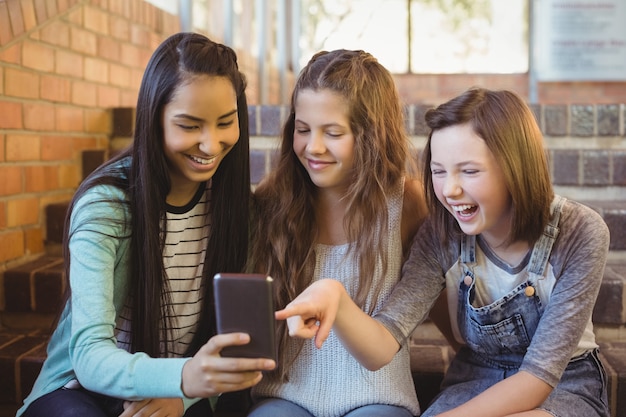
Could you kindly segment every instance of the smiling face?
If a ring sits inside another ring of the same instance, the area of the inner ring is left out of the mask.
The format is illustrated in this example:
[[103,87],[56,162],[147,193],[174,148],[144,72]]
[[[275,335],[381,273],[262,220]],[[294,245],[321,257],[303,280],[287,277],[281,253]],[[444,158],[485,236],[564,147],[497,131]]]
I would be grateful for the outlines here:
[[167,203],[178,206],[186,204],[194,195],[199,183],[211,179],[224,158],[237,142],[240,134],[238,118],[236,93],[230,80],[224,77],[200,75],[181,85],[174,93],[171,101],[164,107],[163,114],[164,145],[171,181],[171,190],[167,197]]
[[481,234],[492,247],[497,246],[507,239],[510,233],[512,214],[511,198],[505,182],[503,172],[483,139],[476,134],[470,124],[460,124],[433,131],[431,138],[431,172],[434,190],[439,201],[455,218],[464,233],[470,235]]
[[295,105],[295,121],[293,147],[294,151],[315,185],[320,188],[345,190],[350,183],[352,177],[355,139],[350,127],[348,113],[349,109],[348,104],[342,96],[329,90],[314,91],[309,89],[305,89],[299,93]]

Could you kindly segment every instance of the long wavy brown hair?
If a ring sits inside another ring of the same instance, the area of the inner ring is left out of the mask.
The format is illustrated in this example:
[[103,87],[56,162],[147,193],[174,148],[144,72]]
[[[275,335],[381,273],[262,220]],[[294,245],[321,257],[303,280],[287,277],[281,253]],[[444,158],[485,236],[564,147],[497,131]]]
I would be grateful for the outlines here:
[[[337,50],[320,52],[313,57],[299,75],[292,95],[290,113],[283,129],[281,145],[276,167],[255,190],[256,221],[252,222],[253,236],[249,266],[253,271],[270,274],[275,282],[277,308],[283,308],[312,282],[315,265],[315,245],[319,234],[314,212],[317,201],[317,189],[293,151],[295,107],[299,94],[304,90],[320,91],[327,90],[340,95],[348,105],[349,124],[355,139],[353,179],[344,197],[348,203],[342,223],[351,249],[358,259],[360,274],[355,302],[364,309],[367,297],[373,295],[372,307],[381,289],[375,274],[376,264],[381,263],[383,276],[387,270],[386,245],[388,238],[388,209],[387,192],[398,186],[407,169],[410,153],[401,103],[391,74],[370,54],[363,51]],[[283,380],[288,378],[288,368],[295,358],[287,355],[288,336],[285,323],[281,322],[278,327],[279,355],[278,376]]]

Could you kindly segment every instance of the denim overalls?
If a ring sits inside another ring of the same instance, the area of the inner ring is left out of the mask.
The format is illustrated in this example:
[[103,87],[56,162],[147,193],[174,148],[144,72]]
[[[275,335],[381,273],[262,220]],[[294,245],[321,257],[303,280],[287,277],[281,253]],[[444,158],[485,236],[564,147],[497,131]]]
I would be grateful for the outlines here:
[[[516,373],[521,365],[543,313],[544,307],[535,289],[537,281],[543,277],[553,245],[559,232],[558,225],[564,198],[556,196],[553,205],[553,215],[544,232],[533,248],[527,269],[527,279],[503,297],[488,305],[481,307],[473,307],[476,278],[471,267],[475,264],[476,236],[464,236],[461,242],[461,259],[463,274],[459,287],[457,316],[459,332],[466,344],[457,354],[446,374],[442,386],[442,392],[421,416],[433,416],[462,404],[479,394],[496,383]],[[608,416],[606,384],[606,376],[595,350],[570,361],[558,385],[540,408],[555,416],[572,417]]]

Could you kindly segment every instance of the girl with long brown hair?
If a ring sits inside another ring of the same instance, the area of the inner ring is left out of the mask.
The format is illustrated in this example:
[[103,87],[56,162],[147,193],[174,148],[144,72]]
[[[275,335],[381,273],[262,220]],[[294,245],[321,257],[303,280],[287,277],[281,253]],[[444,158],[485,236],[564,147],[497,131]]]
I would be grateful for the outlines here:
[[[251,269],[268,274],[275,280],[277,308],[283,308],[313,282],[330,277],[342,283],[356,303],[366,314],[374,314],[384,302],[399,278],[404,253],[426,213],[420,182],[409,176],[411,154],[401,105],[391,74],[371,55],[362,51],[335,50],[316,54],[300,74],[292,96],[291,111],[284,127],[277,166],[255,190],[256,224],[251,255]],[[371,372],[363,368],[342,345],[337,337],[332,334],[323,350],[318,350],[312,343],[290,338],[283,322],[279,329],[279,367],[252,390],[253,398],[257,403],[249,416],[411,416],[419,412],[409,367],[408,346],[404,347],[389,366],[377,372]]]

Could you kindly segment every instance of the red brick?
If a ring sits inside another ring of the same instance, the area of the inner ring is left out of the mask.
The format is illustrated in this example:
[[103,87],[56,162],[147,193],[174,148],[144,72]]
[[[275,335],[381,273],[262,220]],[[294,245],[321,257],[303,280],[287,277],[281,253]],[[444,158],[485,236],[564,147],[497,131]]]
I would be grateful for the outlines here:
[[114,39],[108,37],[102,36],[98,36],[98,57],[108,60],[118,62],[120,58],[120,43]]
[[20,129],[24,126],[22,122],[22,104],[9,101],[4,101],[0,100],[0,129]]
[[109,134],[111,130],[111,115],[109,111],[100,109],[85,109],[85,131],[88,133],[94,133]]
[[72,164],[64,164],[59,167],[59,182],[60,188],[64,188],[75,189],[81,181],[81,176],[79,167],[74,163]]
[[51,131],[55,130],[55,106],[51,104],[39,103],[26,103],[23,108],[24,112],[24,128],[37,131]]
[[109,0],[109,9],[111,13],[130,18],[130,2],[123,0]]
[[21,0],[21,7],[24,20],[24,24],[27,31],[32,29],[37,26],[37,21],[35,13],[35,9],[34,4],[32,0]]
[[7,203],[7,225],[9,228],[37,224],[39,221],[39,198],[20,198],[22,199],[8,200]]
[[97,85],[91,82],[77,81],[72,82],[72,96],[71,103],[77,105],[91,107],[95,107],[97,103]]
[[89,6],[85,6],[83,10],[84,14],[84,27],[88,30],[101,34],[109,35],[109,15],[103,11]]
[[120,40],[124,44],[130,40],[130,21],[114,16],[109,20],[110,28],[110,35],[114,38]]
[[[10,24],[2,24],[0,27],[0,45],[3,45],[9,42],[13,38],[11,30]],[[6,2],[0,2],[0,22],[9,22],[9,18],[8,7]]]
[[120,103],[120,90],[117,88],[109,86],[98,86],[98,106],[105,108],[112,108],[119,107]]
[[39,77],[36,73],[24,71],[12,68],[5,68],[5,95],[10,96],[23,98],[38,99],[39,97]]
[[180,19],[176,16],[163,13],[161,17],[162,21],[162,29],[161,33],[171,34],[179,32],[181,30]]
[[57,0],[58,9],[60,13],[61,13],[67,10],[70,6],[68,0]]
[[33,192],[33,193],[54,190],[59,188],[59,170],[58,166],[46,165],[38,165],[34,166],[28,166],[24,167],[24,172],[25,182],[24,187],[26,193]]
[[10,134],[6,136],[6,161],[25,161],[34,160],[36,161],[40,159],[40,137],[36,135],[22,134]]
[[[6,232],[0,232],[0,262],[4,262],[10,260],[18,258],[24,255],[24,233],[20,230],[13,230]],[[6,284],[6,271],[5,273],[5,286]],[[4,300],[8,303],[8,297]]]
[[72,26],[81,27],[83,26],[83,22],[82,7],[71,11],[65,15],[65,17],[69,22],[73,24]]
[[21,47],[20,43],[16,43],[0,51],[0,61],[7,63],[11,63],[20,66],[21,64],[22,55],[21,51]]
[[[152,49],[154,49],[151,44],[149,33],[147,30],[140,25],[132,22],[131,27],[131,43],[140,46]],[[138,4],[133,2],[132,4]]]
[[120,103],[120,107],[132,107],[136,106],[137,100],[137,91],[132,91],[122,90],[121,92]]
[[83,109],[76,107],[62,107],[58,106],[55,108],[56,118],[56,130],[60,132],[82,132],[84,129],[84,120]]
[[43,72],[53,72],[54,68],[54,56],[55,58],[54,50],[48,46],[40,43],[29,41],[24,41],[22,45],[22,63],[24,67],[31,68]]
[[144,49],[131,44],[125,43],[121,45],[121,58],[120,63],[128,67],[133,68],[137,68],[142,67],[143,62],[142,61]]
[[108,83],[109,77],[109,67],[107,62],[101,59],[97,58],[86,57],[84,61],[85,69],[85,78],[86,80],[99,82],[104,84]]
[[34,0],[34,6],[35,14],[37,21],[38,24],[42,24],[48,20],[48,13],[45,0]]
[[93,33],[86,30],[80,29],[76,27],[72,27],[70,30],[70,43],[71,49],[78,52],[83,54],[92,56],[96,56],[97,52],[97,36]]
[[4,201],[0,201],[0,230],[4,230],[6,227],[7,223],[6,208],[6,204]]
[[122,87],[126,87],[130,86],[130,80],[131,74],[129,68],[125,66],[114,64],[110,64],[109,70],[110,78],[110,84],[116,86]]
[[25,231],[25,248],[26,254],[30,255],[34,255],[44,253],[45,249],[43,239],[43,234],[41,228],[37,227]]
[[0,162],[4,162],[5,158],[5,136],[4,134],[0,134]]
[[82,56],[76,53],[62,50],[56,50],[56,70],[57,74],[71,76],[79,78],[83,78],[83,73],[84,65]]
[[2,178],[2,181],[0,181],[0,196],[14,195],[22,192],[22,167],[16,166],[8,165],[10,166],[0,166],[0,178]]
[[71,96],[71,83],[68,79],[56,76],[42,74],[40,81],[40,97],[45,100],[53,101],[54,102],[69,103]]
[[25,30],[24,20],[19,2],[20,1],[15,0],[13,1],[9,1],[7,2],[10,21],[12,32],[14,37],[22,34]]
[[68,24],[62,21],[58,20],[53,20],[48,24],[41,28],[41,41],[54,45],[64,47],[69,47],[70,41],[70,30]]
[[59,13],[59,9],[58,11],[56,0],[46,0],[46,4],[48,13],[48,16],[52,17]]
[[108,137],[104,144],[99,143],[98,137],[94,136],[84,136],[79,138],[75,138],[73,148],[74,146],[75,151],[80,152],[84,150],[88,150],[97,149],[108,146]]
[[73,141],[72,137],[62,136],[41,136],[41,161],[51,161],[70,160],[74,157]]

